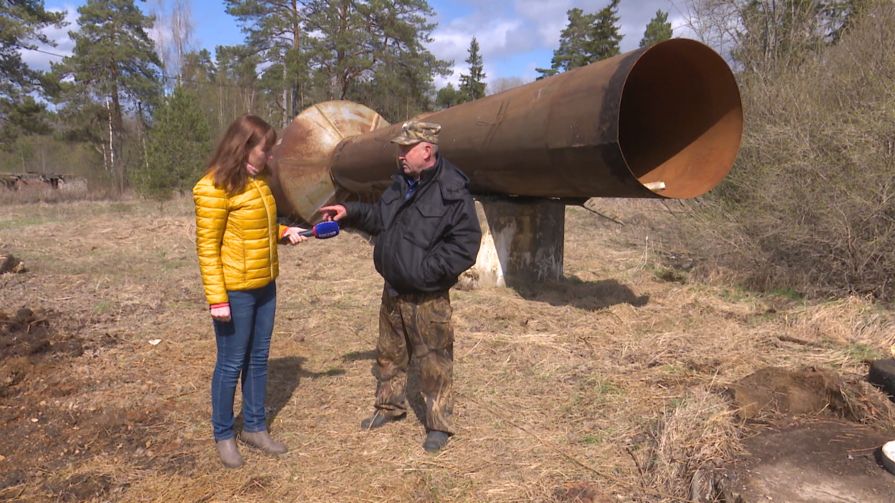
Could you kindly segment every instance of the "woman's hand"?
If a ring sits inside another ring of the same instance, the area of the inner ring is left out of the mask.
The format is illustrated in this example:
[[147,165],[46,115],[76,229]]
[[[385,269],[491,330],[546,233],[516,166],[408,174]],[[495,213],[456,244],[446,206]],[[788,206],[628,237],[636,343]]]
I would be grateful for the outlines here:
[[306,230],[300,227],[288,227],[283,235],[283,239],[286,239],[291,245],[295,245],[299,243],[307,240],[308,238],[300,234]]
[[231,321],[231,313],[229,303],[225,303],[223,304],[218,304],[210,306],[210,312],[213,319],[214,320],[223,322],[227,322]]
[[318,211],[322,214],[325,221],[339,221],[347,215],[347,210],[344,205],[339,204],[334,205],[321,207]]

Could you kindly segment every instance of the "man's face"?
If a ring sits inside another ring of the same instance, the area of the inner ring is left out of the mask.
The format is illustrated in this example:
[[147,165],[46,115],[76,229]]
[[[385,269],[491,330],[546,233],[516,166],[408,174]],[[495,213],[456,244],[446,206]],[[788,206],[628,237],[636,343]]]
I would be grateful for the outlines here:
[[419,178],[421,172],[425,169],[434,165],[434,154],[432,144],[425,142],[420,142],[412,145],[398,145],[397,158],[403,172],[406,175],[413,178]]

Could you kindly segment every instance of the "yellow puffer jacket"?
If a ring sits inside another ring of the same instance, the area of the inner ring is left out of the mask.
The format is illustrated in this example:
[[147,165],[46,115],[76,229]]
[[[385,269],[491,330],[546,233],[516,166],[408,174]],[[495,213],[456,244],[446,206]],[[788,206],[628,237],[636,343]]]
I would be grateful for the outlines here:
[[278,226],[276,219],[276,204],[270,189],[263,179],[250,178],[242,192],[231,196],[224,189],[215,187],[213,177],[209,174],[202,178],[192,189],[196,210],[196,243],[199,263],[206,297],[210,305],[228,302],[228,291],[248,290],[264,287],[278,276],[277,242],[286,230],[286,226]]

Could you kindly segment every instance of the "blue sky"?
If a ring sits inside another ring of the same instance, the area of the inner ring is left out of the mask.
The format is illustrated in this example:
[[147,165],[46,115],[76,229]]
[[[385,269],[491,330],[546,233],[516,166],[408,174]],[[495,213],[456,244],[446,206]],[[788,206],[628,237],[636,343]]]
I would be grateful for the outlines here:
[[[438,79],[435,86],[440,87],[449,81],[456,83],[467,69],[464,63],[471,38],[475,35],[480,45],[489,87],[499,87],[504,79],[531,81],[538,75],[534,68],[549,66],[553,50],[557,47],[560,33],[567,23],[567,11],[575,6],[587,12],[594,12],[606,6],[610,0],[429,0],[438,24],[428,48],[439,58],[454,61],[454,74],[446,79]],[[667,12],[676,36],[689,36],[684,24],[686,0],[622,0],[619,9],[623,52],[637,48],[646,25],[659,8]],[[208,49],[213,53],[215,46],[241,43],[244,37],[234,19],[226,13],[221,0],[190,0],[194,47]],[[51,29],[46,32],[58,44],[47,51],[68,55],[73,45],[66,32],[76,29],[77,8],[85,2],[75,0],[46,0],[46,6],[53,10],[66,11],[70,25],[62,29]],[[48,62],[59,58],[32,51],[23,51],[24,59],[35,68],[47,69]],[[166,0],[150,0],[140,4],[144,11],[151,12]],[[163,22],[158,27],[154,39],[164,32]]]

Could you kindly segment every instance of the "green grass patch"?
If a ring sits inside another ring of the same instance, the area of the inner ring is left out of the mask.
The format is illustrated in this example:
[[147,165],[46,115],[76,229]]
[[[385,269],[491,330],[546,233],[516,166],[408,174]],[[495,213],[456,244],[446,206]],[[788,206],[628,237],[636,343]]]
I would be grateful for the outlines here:
[[850,359],[860,362],[885,358],[886,354],[878,348],[862,343],[851,343],[846,349],[846,354]]
[[749,292],[741,288],[735,287],[729,288],[723,288],[718,292],[718,296],[724,300],[731,302],[743,302],[749,300],[752,296]]
[[45,224],[53,220],[53,219],[43,215],[28,214],[3,220],[0,220],[0,230],[9,230],[25,228],[33,226]]
[[114,309],[114,305],[111,301],[101,300],[95,304],[93,310],[94,314],[100,315],[109,313]]
[[801,293],[790,287],[784,287],[782,288],[777,288],[772,290],[768,293],[773,296],[780,297],[790,300],[794,301],[798,301],[804,299],[804,295]]
[[671,376],[679,376],[684,375],[689,373],[689,369],[682,365],[675,363],[670,364],[666,364],[659,367],[659,370]]
[[683,284],[687,282],[688,275],[684,272],[669,268],[658,266],[653,271],[654,276],[661,281],[670,282],[674,282]]

